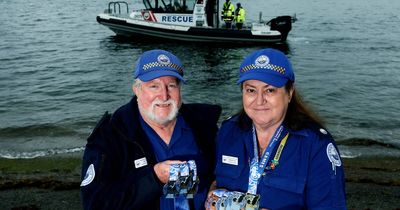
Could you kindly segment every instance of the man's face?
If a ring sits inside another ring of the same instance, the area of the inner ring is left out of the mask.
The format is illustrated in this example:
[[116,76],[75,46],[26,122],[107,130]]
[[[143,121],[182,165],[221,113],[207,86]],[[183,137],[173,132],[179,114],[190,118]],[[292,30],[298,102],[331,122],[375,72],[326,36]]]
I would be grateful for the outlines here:
[[165,125],[174,120],[175,120],[177,114],[181,103],[180,85],[175,77],[169,76],[163,76],[147,82],[141,82],[140,85],[133,87],[133,90],[138,99],[138,104],[140,112],[142,116],[146,121],[150,121],[157,124],[161,125]]

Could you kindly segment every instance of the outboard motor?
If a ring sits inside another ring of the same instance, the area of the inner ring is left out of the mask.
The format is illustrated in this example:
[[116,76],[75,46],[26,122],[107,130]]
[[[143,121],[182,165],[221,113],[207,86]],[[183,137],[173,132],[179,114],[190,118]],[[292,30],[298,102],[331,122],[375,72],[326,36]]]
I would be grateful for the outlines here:
[[280,32],[282,36],[281,42],[282,41],[286,41],[288,34],[292,27],[292,17],[290,16],[279,16],[269,21],[267,24],[270,25],[271,29],[272,30],[276,30]]

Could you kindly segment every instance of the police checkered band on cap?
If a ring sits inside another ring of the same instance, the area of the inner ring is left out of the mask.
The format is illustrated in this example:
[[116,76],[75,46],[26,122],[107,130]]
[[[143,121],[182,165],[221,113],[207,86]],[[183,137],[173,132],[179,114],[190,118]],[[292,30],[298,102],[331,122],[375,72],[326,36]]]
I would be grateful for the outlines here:
[[159,67],[170,67],[176,70],[177,71],[181,74],[183,73],[183,69],[178,65],[173,63],[169,63],[165,64],[158,62],[153,62],[149,63],[143,65],[143,70],[146,71],[152,68]]
[[259,66],[255,64],[251,64],[251,65],[244,66],[241,70],[241,72],[246,72],[252,70],[259,69],[263,69],[272,70],[279,73],[284,75],[285,73],[285,68],[275,65],[271,64],[267,64],[263,66]]

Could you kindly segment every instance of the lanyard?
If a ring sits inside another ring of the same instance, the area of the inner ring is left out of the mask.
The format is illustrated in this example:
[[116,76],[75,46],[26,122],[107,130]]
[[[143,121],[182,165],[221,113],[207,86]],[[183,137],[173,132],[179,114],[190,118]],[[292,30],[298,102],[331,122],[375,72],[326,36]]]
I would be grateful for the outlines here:
[[[251,162],[250,166],[249,179],[248,192],[255,195],[257,192],[257,186],[259,182],[261,176],[270,158],[270,156],[277,143],[279,142],[279,138],[283,130],[282,124],[275,132],[272,138],[265,151],[259,161],[258,154],[258,150],[256,132],[253,124],[253,139],[254,157]],[[288,132],[280,144],[277,152],[274,157],[273,164],[277,165],[282,151],[285,145],[289,133]]]

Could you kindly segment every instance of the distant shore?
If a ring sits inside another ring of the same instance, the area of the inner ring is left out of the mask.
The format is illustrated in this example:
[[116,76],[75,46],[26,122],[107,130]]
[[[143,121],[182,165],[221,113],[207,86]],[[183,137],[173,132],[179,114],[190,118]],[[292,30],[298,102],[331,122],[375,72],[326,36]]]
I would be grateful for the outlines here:
[[[68,209],[82,209],[80,201],[79,192],[81,165],[81,157],[77,156],[58,156],[54,157],[46,157],[31,159],[8,159],[0,158],[0,209],[26,209],[55,209],[59,210]],[[343,159],[345,165],[347,204],[349,210],[400,210],[400,158],[392,157],[357,157],[359,158]]]

